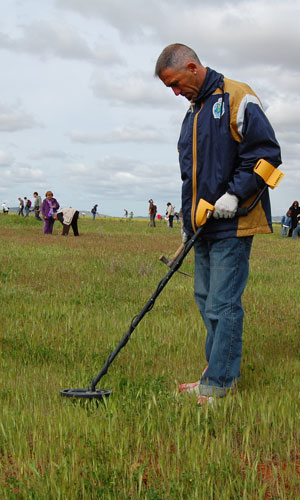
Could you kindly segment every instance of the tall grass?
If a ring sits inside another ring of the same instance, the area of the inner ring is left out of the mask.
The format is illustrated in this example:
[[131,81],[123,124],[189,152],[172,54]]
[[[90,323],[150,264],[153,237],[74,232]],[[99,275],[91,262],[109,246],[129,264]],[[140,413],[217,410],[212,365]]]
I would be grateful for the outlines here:
[[[41,224],[32,217],[22,219],[15,215],[0,215],[1,371],[0,403],[1,409],[0,436],[0,499],[92,500],[115,500],[288,499],[300,498],[300,428],[299,424],[300,360],[299,328],[300,306],[299,268],[300,262],[300,241],[281,240],[277,226],[273,235],[255,237],[251,260],[251,276],[244,296],[245,318],[242,377],[238,393],[219,402],[215,409],[198,410],[194,398],[178,396],[178,382],[197,379],[205,363],[204,354],[205,331],[193,299],[193,279],[176,274],[159,297],[153,310],[147,314],[98,386],[113,392],[105,404],[85,404],[60,397],[61,388],[87,387],[128,329],[131,319],[144,305],[167,270],[159,261],[160,254],[171,255],[180,244],[180,226],[168,229],[163,223],[152,229],[146,220],[79,219],[80,238],[60,236],[61,228],[56,222],[53,235],[43,235]],[[183,270],[193,274],[192,251],[182,266]]]

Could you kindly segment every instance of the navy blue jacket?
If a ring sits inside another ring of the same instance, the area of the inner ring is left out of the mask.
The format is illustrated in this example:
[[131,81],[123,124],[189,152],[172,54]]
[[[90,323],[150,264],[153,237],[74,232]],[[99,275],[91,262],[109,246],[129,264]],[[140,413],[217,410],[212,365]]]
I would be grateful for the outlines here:
[[[264,186],[264,182],[253,170],[258,160],[263,158],[275,167],[279,166],[281,162],[280,148],[272,128],[262,108],[261,102],[249,86],[243,83],[227,79],[208,67],[206,76],[197,98],[191,105],[183,122],[178,145],[182,183],[182,204],[184,227],[188,234],[194,233],[197,229],[195,217],[198,203],[201,197],[213,205],[226,192],[237,195],[241,205],[249,205],[259,190]],[[267,189],[258,205],[248,216],[229,219],[209,219],[202,234],[204,238],[213,239],[253,235],[257,233],[267,233],[272,231],[270,202]]]

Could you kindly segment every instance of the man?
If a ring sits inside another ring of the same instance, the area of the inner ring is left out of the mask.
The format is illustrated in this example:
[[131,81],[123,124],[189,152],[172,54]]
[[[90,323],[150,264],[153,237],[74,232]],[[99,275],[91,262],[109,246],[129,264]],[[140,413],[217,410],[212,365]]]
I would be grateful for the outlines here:
[[40,217],[40,213],[42,202],[41,196],[38,195],[38,192],[34,192],[33,195],[35,199],[34,202],[33,208],[36,220],[42,221],[42,218]]
[[98,204],[95,204],[91,210],[92,215],[93,219],[94,220],[95,220],[98,208]]
[[216,398],[224,397],[228,391],[235,388],[240,376],[240,367],[242,351],[243,309],[240,301],[248,279],[249,258],[254,233],[272,233],[269,193],[265,191],[260,201],[247,217],[235,217],[239,203],[248,206],[265,184],[261,177],[253,172],[258,160],[263,159],[277,167],[281,164],[280,149],[272,128],[264,113],[260,100],[248,85],[225,78],[222,74],[202,65],[196,53],[190,48],[181,44],[173,44],[163,50],[156,64],[155,73],[167,87],[171,88],[176,96],[181,95],[192,103],[183,122],[178,145],[182,182],[182,207],[185,239],[197,231],[196,208],[201,197],[215,206],[213,217],[208,220],[199,239],[195,243],[195,298],[207,331],[205,350],[207,365],[199,381],[191,384],[181,384],[180,391],[197,392],[199,404],[213,404]]
[[27,197],[24,197],[25,213],[25,217],[29,217],[30,210],[31,204],[31,200],[27,199]]
[[20,197],[18,198],[19,204],[18,215],[20,216],[24,216],[24,202],[22,198]]
[[150,199],[149,202],[149,208],[150,226],[152,227],[156,227],[155,220],[156,215],[157,211],[157,208],[152,199]]

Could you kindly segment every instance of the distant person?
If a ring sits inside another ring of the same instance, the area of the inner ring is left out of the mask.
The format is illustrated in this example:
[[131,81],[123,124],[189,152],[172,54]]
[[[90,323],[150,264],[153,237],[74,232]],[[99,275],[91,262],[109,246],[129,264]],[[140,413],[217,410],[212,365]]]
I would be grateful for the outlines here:
[[56,213],[60,206],[58,202],[53,196],[53,195],[52,191],[47,191],[45,195],[46,197],[43,201],[41,209],[41,211],[44,221],[44,234],[52,234],[54,224],[55,220],[54,217]]
[[149,209],[150,225],[151,227],[155,227],[155,219],[157,211],[157,208],[152,199],[150,199],[149,202]]
[[281,222],[282,231],[281,229],[281,237],[284,238],[288,237],[289,231],[291,227],[292,224],[291,219],[291,212],[289,209],[285,216],[284,214],[282,217]]
[[24,216],[24,202],[22,198],[20,197],[18,198],[19,202],[19,207],[18,212],[17,212],[19,216]]
[[42,203],[41,195],[40,197],[38,194],[38,192],[34,192],[33,194],[34,198],[34,203],[33,207],[35,218],[40,221],[42,221],[42,217],[41,219],[40,214]]
[[31,205],[31,203],[32,205],[31,200],[26,197],[24,197],[24,202],[25,216],[28,217],[30,212]]
[[300,231],[300,214],[299,214],[297,219],[298,221],[298,225],[293,229],[292,238],[293,239],[298,239]]
[[4,203],[2,204],[3,214],[8,214],[9,210],[9,209],[6,204],[7,203]]
[[124,210],[124,217],[127,218],[128,218],[128,212],[125,208]]
[[298,215],[300,214],[300,210],[299,203],[297,200],[293,202],[293,203],[289,209],[291,212],[291,228],[290,228],[288,236],[291,237],[295,228],[297,227],[298,223]]
[[167,204],[167,208],[166,215],[168,219],[168,227],[173,228],[173,221],[175,212],[175,208],[169,201]]
[[131,220],[132,220],[134,215],[133,211],[131,211],[129,215]]
[[95,220],[97,212],[98,204],[95,204],[93,208],[91,210],[92,215],[93,219],[94,220]]
[[73,230],[74,236],[79,236],[78,227],[78,225],[79,211],[71,207],[67,207],[69,208],[62,208],[56,213],[55,218],[56,218],[60,221],[63,226],[62,233],[63,236],[67,236],[69,232],[70,226],[71,226]]

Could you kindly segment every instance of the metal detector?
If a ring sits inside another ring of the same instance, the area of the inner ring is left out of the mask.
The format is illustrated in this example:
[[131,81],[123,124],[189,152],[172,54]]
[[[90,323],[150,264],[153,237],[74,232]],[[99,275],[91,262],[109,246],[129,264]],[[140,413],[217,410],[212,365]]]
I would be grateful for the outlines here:
[[[159,283],[155,291],[138,315],[135,316],[131,321],[130,327],[113,352],[108,356],[107,360],[98,374],[92,380],[88,388],[65,389],[60,392],[62,396],[77,398],[83,398],[87,400],[95,399],[102,401],[111,394],[111,390],[99,389],[95,388],[103,376],[107,373],[108,369],[120,351],[127,343],[131,335],[147,312],[151,311],[157,298],[174,274],[180,267],[185,258],[192,248],[202,232],[207,221],[211,216],[215,207],[204,200],[200,200],[197,210],[197,221],[198,229],[185,245],[181,253],[171,266],[169,271]],[[249,207],[239,207],[235,216],[247,216],[250,211],[257,205],[269,185],[266,184],[256,197]]]

